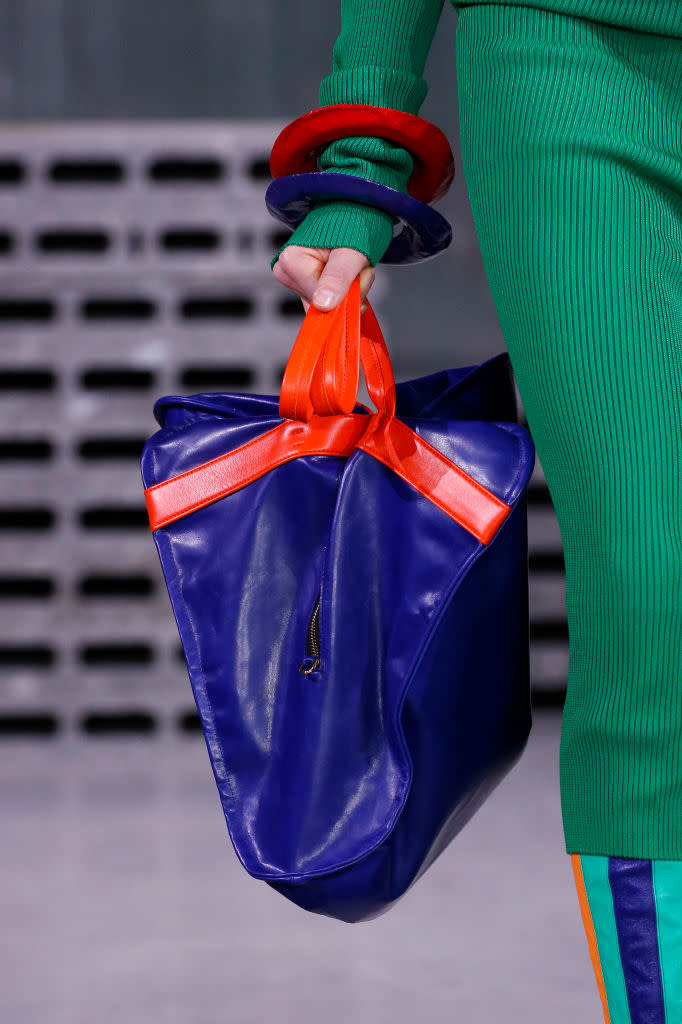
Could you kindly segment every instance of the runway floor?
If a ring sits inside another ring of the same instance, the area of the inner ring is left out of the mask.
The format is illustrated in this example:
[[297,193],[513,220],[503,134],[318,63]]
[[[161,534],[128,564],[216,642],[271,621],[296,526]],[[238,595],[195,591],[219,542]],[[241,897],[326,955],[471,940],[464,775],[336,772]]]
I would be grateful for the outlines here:
[[601,1024],[603,1018],[561,826],[558,773],[561,712],[538,709],[524,756],[453,843],[398,904],[377,920],[351,925],[307,913],[244,871],[232,849],[202,736],[125,740],[69,737],[43,741],[7,740],[0,743],[0,801],[3,819],[1,889],[3,950],[0,962],[0,1020],[5,1024],[311,1024],[548,1024]]

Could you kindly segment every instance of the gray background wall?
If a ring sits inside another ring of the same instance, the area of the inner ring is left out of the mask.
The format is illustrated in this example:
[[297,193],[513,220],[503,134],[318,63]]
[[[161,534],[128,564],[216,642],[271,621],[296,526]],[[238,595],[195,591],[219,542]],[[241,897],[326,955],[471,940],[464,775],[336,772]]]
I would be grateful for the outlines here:
[[[314,5],[304,0],[256,0],[250,3],[219,0],[2,0],[0,7],[0,117],[13,119],[114,118],[264,118],[293,115],[316,104],[318,80],[331,70],[332,46],[341,26],[340,0]],[[443,99],[450,92],[456,76],[447,56],[457,16],[446,1],[429,62],[436,67]]]

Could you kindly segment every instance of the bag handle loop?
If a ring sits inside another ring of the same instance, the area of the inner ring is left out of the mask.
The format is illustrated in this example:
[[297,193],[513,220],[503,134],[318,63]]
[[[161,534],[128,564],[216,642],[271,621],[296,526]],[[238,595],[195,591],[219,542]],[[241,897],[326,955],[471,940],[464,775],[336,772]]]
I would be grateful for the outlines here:
[[395,415],[395,381],[387,347],[377,320],[368,300],[365,314],[360,314],[360,285],[358,274],[341,302],[332,311],[320,311],[310,304],[286,366],[280,391],[279,414],[284,418],[308,421],[315,415],[351,415],[357,399],[360,364],[364,372],[368,393],[380,412],[390,416]]

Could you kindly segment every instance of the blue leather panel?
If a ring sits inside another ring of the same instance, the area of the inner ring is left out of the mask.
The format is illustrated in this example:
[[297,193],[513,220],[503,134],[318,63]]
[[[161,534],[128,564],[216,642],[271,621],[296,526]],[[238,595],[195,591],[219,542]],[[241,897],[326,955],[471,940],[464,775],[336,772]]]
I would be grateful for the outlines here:
[[608,874],[612,892],[619,948],[632,1024],[666,1024],[652,873],[651,860],[609,857]]

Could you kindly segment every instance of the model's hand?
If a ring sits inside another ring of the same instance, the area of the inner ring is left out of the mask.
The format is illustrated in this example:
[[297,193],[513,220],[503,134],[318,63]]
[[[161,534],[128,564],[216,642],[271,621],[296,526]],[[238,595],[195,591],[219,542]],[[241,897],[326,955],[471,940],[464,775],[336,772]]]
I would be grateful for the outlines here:
[[353,280],[360,274],[361,309],[363,313],[367,305],[364,301],[375,277],[375,271],[366,255],[358,250],[342,247],[332,249],[307,247],[292,244],[284,248],[273,268],[273,274],[278,281],[298,294],[307,314],[311,301],[320,311],[327,311],[335,307],[345,296]]

